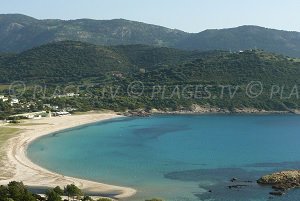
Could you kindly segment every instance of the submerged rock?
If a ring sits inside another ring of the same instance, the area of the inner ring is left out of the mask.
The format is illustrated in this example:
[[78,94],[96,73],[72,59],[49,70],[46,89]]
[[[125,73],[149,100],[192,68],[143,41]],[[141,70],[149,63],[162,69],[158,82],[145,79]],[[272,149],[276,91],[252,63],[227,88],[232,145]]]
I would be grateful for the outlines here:
[[245,185],[241,184],[239,185],[232,185],[228,186],[229,189],[236,188],[248,187],[247,186],[249,185]]
[[234,182],[238,180],[239,179],[235,178],[233,178],[229,181]]
[[278,191],[274,191],[276,192],[270,192],[269,194],[271,195],[280,196],[284,195],[284,192]]

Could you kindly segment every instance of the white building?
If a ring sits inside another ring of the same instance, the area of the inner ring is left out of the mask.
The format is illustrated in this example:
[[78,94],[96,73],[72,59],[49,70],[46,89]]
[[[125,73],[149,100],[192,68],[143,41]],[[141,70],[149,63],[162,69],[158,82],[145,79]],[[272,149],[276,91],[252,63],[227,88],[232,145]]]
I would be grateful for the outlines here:
[[81,95],[79,94],[71,93],[67,93],[66,96],[69,97],[77,97]]
[[19,104],[19,99],[15,98],[13,98],[10,103],[12,104],[10,105]]
[[47,114],[46,111],[41,111],[37,112],[28,113],[13,115],[10,117],[22,117],[30,119],[37,119],[41,118],[44,114]]
[[73,97],[79,97],[80,95],[81,94],[71,93],[67,93],[63,95],[56,95],[52,97],[55,98],[60,98]]
[[8,101],[8,98],[3,95],[0,95],[0,100],[2,100],[4,102]]
[[68,112],[64,111],[59,111],[61,112],[54,112],[53,115],[56,116],[61,116],[72,115]]

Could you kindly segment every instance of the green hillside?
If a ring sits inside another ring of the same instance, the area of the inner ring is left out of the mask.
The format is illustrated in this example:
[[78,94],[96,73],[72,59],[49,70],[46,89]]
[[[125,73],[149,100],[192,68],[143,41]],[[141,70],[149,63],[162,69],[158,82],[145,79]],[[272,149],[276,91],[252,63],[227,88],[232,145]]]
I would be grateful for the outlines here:
[[9,82],[17,80],[32,81],[40,81],[65,83],[71,81],[79,81],[82,79],[103,77],[107,74],[114,72],[121,72],[127,74],[137,72],[142,69],[149,70],[166,67],[171,67],[198,57],[200,53],[160,47],[154,47],[142,45],[117,46],[107,47],[94,45],[86,43],[70,41],[64,41],[45,45],[17,54],[4,54],[0,55],[0,82]]
[[[70,84],[80,86],[80,94],[85,98],[53,100],[56,105],[70,106],[84,110],[102,108],[119,110],[143,108],[156,108],[176,110],[183,108],[188,108],[193,104],[203,105],[208,104],[212,106],[227,109],[250,107],[259,109],[274,110],[285,110],[286,106],[294,109],[298,107],[299,99],[293,90],[295,85],[299,86],[300,66],[299,60],[258,50],[251,50],[243,52],[234,53],[223,51],[212,51],[208,52],[186,51],[167,48],[140,45],[118,46],[98,46],[80,42],[66,41],[44,45],[18,54],[1,54],[0,59],[0,82],[8,84],[14,81],[23,81],[29,86],[36,84],[47,85],[46,96],[51,96],[58,86],[64,87]],[[263,90],[258,97],[249,97],[247,93],[247,86],[252,82],[261,83]],[[143,82],[143,93],[136,97],[128,95],[128,86],[136,82]],[[278,86],[282,92],[271,97],[272,86]],[[204,89],[195,97],[196,86],[209,87],[208,92]],[[234,88],[221,90],[221,86],[239,87],[237,91],[232,95]],[[33,91],[29,91],[24,95],[29,102],[31,100]],[[157,86],[165,88],[157,93],[153,94]],[[189,91],[183,91],[187,86],[191,86]],[[46,94],[40,94],[42,98]],[[117,96],[113,97],[115,91]],[[193,96],[188,97],[191,92]],[[44,101],[48,103],[49,99]]]
[[3,73],[1,73],[0,77],[1,82],[5,82],[15,80],[23,80],[27,81],[32,80],[44,80],[52,82],[57,82],[64,83],[73,80],[79,80],[88,77],[99,77],[103,76],[104,72],[117,70],[128,71],[130,65],[127,59],[108,48],[77,42],[62,42],[60,43],[54,43],[29,50],[19,54],[5,57],[0,61],[1,69],[3,69]]

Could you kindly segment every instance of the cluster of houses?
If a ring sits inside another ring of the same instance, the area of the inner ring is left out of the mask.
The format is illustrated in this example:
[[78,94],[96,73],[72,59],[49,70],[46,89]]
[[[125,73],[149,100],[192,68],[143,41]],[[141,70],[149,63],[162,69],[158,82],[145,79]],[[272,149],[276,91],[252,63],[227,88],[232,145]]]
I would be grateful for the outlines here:
[[44,117],[59,117],[72,115],[69,112],[65,111],[52,112],[50,111],[37,111],[39,112],[34,112],[19,114],[10,116],[9,120],[5,120],[1,122],[4,123],[10,123],[14,121],[14,120],[25,119],[29,119],[38,120],[43,118]]
[[0,101],[5,102],[10,101],[10,103],[12,106],[16,104],[19,104],[19,99],[15,98],[11,98],[10,100],[10,98],[3,95],[0,95]]
[[[63,108],[59,108],[59,106],[57,106],[49,104],[44,104],[43,107],[43,111],[25,113],[21,114],[13,115],[8,119],[40,119],[43,117],[51,117],[56,116],[60,117],[62,116],[71,115],[70,112],[72,112],[76,110],[77,109],[69,107]],[[35,102],[21,103],[19,99],[2,95],[0,95],[0,102],[7,102],[12,106],[16,106],[24,108],[26,108],[24,107],[31,108],[29,107],[36,104]],[[79,94],[71,93],[67,93],[69,94],[57,96],[57,98],[66,97],[70,97],[79,96]],[[6,121],[2,121],[2,123],[10,123],[8,122],[13,120],[4,120]]]
[[43,117],[51,117],[56,116],[54,117],[58,116],[59,117],[63,116],[72,115],[69,112],[65,111],[60,111],[54,112],[48,111],[50,112],[43,111],[39,111],[37,112],[33,112],[20,114],[9,116],[13,118],[16,117],[14,118],[28,119],[32,119],[37,120],[42,118]]
[[68,107],[61,109],[60,110],[59,106],[54,106],[50,104],[45,104],[44,103],[43,108],[48,111],[53,111],[53,113],[64,112],[71,112],[76,111],[76,108]]
[[20,114],[9,116],[13,118],[13,117],[17,118],[36,119],[41,119],[43,117],[47,117],[49,114],[45,111],[38,111],[40,112],[36,112],[26,113]]
[[73,97],[79,97],[80,95],[81,94],[71,93],[67,93],[63,95],[57,95],[52,98],[67,98],[70,97],[68,98]]

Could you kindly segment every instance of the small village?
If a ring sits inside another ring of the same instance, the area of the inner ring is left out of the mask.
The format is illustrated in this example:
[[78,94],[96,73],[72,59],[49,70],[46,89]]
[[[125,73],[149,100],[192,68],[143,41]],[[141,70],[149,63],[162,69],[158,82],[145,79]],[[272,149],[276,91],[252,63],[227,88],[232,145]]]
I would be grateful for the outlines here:
[[[22,112],[8,116],[7,118],[0,120],[0,124],[7,123],[17,123],[21,120],[23,119],[27,119],[38,120],[45,117],[59,117],[69,115],[77,110],[76,108],[68,107],[59,107],[58,105],[44,104],[43,103],[40,107],[36,107],[39,101],[36,102],[32,101],[26,102],[21,100],[17,98],[12,97],[3,95],[0,95],[0,103],[4,103],[8,105],[10,107],[14,109],[17,108],[21,111],[25,111],[27,112]],[[69,94],[62,95],[58,95],[54,97],[55,99],[62,98],[68,98],[75,97],[79,96],[79,94],[71,93],[67,93]]]

